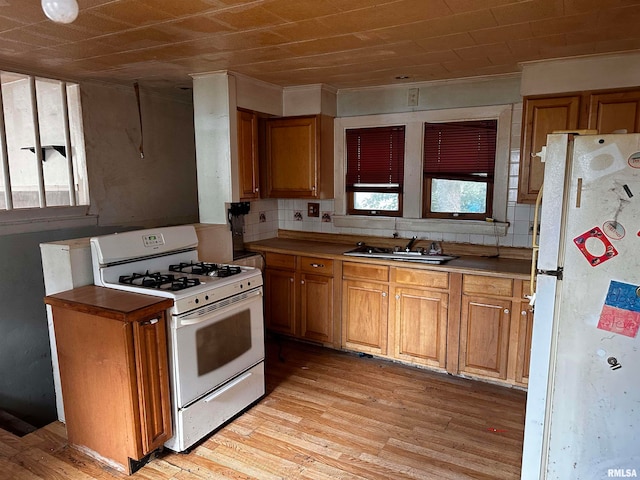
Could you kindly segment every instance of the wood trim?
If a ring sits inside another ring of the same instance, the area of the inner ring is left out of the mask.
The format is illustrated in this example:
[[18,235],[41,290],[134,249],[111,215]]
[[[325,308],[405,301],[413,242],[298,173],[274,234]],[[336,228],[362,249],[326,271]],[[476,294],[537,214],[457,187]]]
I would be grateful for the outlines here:
[[459,341],[460,335],[461,308],[462,288],[462,274],[458,273],[451,273],[449,281],[449,307],[448,316],[447,339],[446,370],[450,373],[456,375],[459,373],[459,357],[460,345]]

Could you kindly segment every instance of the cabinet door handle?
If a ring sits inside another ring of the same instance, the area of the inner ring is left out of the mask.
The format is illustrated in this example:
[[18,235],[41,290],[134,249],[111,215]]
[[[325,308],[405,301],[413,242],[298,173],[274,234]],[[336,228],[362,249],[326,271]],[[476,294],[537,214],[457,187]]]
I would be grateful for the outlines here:
[[312,263],[309,265],[314,268],[324,268],[325,266],[324,264]]
[[157,318],[141,322],[140,325],[153,325],[157,323],[158,323],[159,319]]
[[521,313],[522,316],[526,316],[527,315],[527,311],[526,310],[522,310]]
[[504,313],[507,314],[511,313],[510,312],[510,310],[508,309],[504,309]]
[[395,294],[395,299],[398,300],[400,299],[400,295],[398,293],[396,296]]
[[305,281],[303,280],[301,280],[301,285],[304,285],[305,283]]
[[382,292],[382,297],[386,297],[387,295],[387,293],[386,292]]

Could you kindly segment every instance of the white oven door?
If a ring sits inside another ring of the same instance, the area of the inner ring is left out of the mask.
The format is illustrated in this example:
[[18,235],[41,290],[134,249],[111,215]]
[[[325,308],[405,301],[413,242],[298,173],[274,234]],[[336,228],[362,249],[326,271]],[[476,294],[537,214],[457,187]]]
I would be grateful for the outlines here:
[[255,289],[177,317],[173,323],[171,331],[172,347],[174,390],[178,407],[182,408],[213,389],[264,359],[264,338],[262,289]]

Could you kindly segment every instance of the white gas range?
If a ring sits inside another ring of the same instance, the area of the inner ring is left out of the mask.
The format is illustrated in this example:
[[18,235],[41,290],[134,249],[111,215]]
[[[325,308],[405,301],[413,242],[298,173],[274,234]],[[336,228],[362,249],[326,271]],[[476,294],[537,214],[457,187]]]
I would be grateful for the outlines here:
[[193,226],[177,226],[126,232],[92,238],[90,242],[95,285],[151,295],[173,298],[174,304],[168,312],[168,342],[174,435],[165,445],[173,450],[184,451],[260,398],[265,394],[264,367],[264,337],[262,277],[260,270],[250,267],[203,262],[198,258],[197,249],[198,239]]

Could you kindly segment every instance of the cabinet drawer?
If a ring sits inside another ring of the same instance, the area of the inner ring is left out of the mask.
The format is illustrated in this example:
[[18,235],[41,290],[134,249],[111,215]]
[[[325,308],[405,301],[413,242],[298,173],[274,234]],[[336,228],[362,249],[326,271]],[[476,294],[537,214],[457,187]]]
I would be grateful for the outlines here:
[[416,269],[400,268],[394,268],[395,274],[395,282],[401,284],[425,287],[447,289],[449,285],[449,274],[446,272],[434,272]]
[[513,279],[472,275],[463,275],[463,293],[468,294],[493,295],[509,297],[513,295]]
[[266,252],[266,266],[272,268],[283,268],[288,269],[295,270],[295,256],[291,255],[275,253],[271,252]]
[[388,281],[389,275],[389,267],[385,266],[371,265],[370,264],[345,262],[343,265],[343,277],[360,278],[369,280]]
[[304,273],[327,275],[333,275],[333,260],[322,258],[301,256],[300,259],[300,271]]

